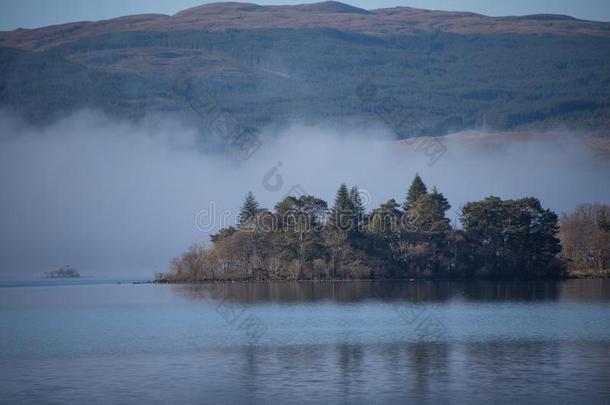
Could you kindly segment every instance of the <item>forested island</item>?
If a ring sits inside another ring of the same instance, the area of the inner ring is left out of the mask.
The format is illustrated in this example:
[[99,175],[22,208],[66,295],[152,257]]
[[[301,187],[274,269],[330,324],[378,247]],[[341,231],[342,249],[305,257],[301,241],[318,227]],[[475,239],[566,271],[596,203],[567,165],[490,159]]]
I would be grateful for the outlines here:
[[59,269],[45,273],[45,278],[79,278],[81,277],[79,272],[75,269],[69,266],[64,266]]
[[529,278],[609,275],[610,265],[610,206],[602,204],[585,204],[578,207],[575,213],[559,217],[553,211],[543,208],[539,200],[533,197],[511,200],[490,196],[481,201],[468,202],[460,210],[459,220],[461,228],[452,225],[446,214],[451,207],[444,195],[435,188],[429,190],[420,176],[416,175],[401,205],[393,198],[367,213],[357,187],[340,186],[333,205],[329,208],[327,202],[313,196],[287,197],[276,205],[273,211],[260,207],[252,193],[248,193],[239,214],[237,225],[222,229],[211,236],[211,246],[196,244],[180,256],[172,260],[170,272],[156,274],[156,282],[178,282],[304,280],[393,279],[412,278]]

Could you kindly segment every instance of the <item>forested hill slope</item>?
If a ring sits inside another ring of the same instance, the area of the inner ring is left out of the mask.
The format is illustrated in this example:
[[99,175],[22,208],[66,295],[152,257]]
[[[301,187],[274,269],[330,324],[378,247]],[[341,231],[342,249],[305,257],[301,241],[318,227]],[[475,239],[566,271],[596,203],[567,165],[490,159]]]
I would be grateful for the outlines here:
[[153,14],[122,17],[106,21],[73,23],[37,29],[0,32],[0,106],[14,110],[31,121],[43,121],[82,107],[98,108],[120,116],[139,117],[152,112],[192,115],[193,94],[181,92],[181,82],[204,92],[208,98],[246,125],[258,128],[275,121],[341,119],[375,120],[394,128],[402,116],[411,123],[402,136],[416,132],[437,134],[479,126],[492,128],[545,127],[560,125],[595,131],[610,127],[610,23],[584,21],[565,16],[541,15],[518,17],[489,17],[477,14],[421,10],[404,7],[366,10],[335,2],[290,6],[261,6],[245,3],[215,3],[189,9],[170,16]]

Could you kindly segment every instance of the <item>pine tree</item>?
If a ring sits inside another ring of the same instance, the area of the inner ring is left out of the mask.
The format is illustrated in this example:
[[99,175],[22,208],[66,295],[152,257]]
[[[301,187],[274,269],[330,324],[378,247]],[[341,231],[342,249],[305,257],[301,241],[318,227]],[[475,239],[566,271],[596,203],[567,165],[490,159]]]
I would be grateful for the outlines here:
[[350,193],[346,185],[347,184],[341,184],[336,194],[335,201],[328,220],[331,226],[342,230],[346,230],[353,228],[352,219],[354,209],[353,204],[350,198]]
[[405,200],[403,204],[403,210],[406,212],[412,209],[415,205],[418,199],[422,196],[427,194],[427,188],[417,172],[408,191]]
[[428,193],[419,197],[414,205],[411,209],[413,216],[413,220],[417,231],[431,234],[448,232],[450,229],[450,222],[445,214],[451,207],[444,195],[434,187],[431,193]]
[[250,191],[247,195],[241,208],[240,209],[238,217],[238,225],[245,224],[247,221],[256,216],[258,209],[259,205],[255,198],[253,193]]
[[343,212],[351,210],[352,207],[350,199],[350,194],[348,190],[347,185],[343,183],[340,186],[337,192],[333,209],[334,210]]
[[361,226],[363,222],[365,213],[365,207],[357,185],[351,188],[349,195],[349,199],[351,203],[352,207],[352,214],[354,222],[357,226],[357,230],[362,230]]

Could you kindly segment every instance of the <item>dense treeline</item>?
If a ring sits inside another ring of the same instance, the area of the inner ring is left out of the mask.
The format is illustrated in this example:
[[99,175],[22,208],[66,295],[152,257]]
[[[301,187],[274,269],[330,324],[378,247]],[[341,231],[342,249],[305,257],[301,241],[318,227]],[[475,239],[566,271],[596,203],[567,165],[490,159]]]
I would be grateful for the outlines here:
[[561,247],[557,234],[559,230],[558,217],[554,212],[543,208],[536,198],[505,200],[495,197],[468,203],[461,209],[460,220],[463,229],[454,229],[445,213],[451,208],[446,198],[435,188],[429,191],[420,177],[416,175],[401,205],[392,198],[370,212],[366,211],[358,188],[341,185],[331,208],[324,200],[311,196],[287,197],[276,205],[273,211],[260,207],[252,193],[248,194],[240,211],[237,226],[223,229],[211,236],[212,246],[194,245],[185,253],[172,261],[170,272],[157,275],[157,281],[180,282],[194,282],[212,280],[363,279],[425,277],[557,277],[565,274],[564,260],[560,257]]

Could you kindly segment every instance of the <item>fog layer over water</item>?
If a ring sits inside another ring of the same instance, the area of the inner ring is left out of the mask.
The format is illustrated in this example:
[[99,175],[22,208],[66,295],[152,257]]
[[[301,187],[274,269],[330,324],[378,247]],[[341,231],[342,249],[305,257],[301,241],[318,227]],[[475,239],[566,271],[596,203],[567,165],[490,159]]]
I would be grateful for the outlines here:
[[235,160],[209,150],[196,129],[176,121],[151,118],[135,123],[122,122],[94,112],[82,112],[44,127],[28,126],[4,112],[0,116],[0,278],[22,279],[39,277],[42,273],[70,263],[84,275],[114,277],[152,277],[153,272],[166,270],[170,259],[185,249],[192,241],[208,241],[209,232],[198,229],[196,221],[207,230],[233,224],[237,210],[248,190],[252,190],[263,207],[270,208],[290,192],[314,194],[332,203],[335,192],[341,182],[360,186],[370,209],[390,198],[402,200],[414,174],[418,171],[429,186],[437,185],[453,205],[449,216],[456,222],[459,207],[468,201],[496,195],[506,199],[532,195],[540,198],[543,204],[559,212],[572,210],[577,203],[589,201],[610,202],[610,163],[599,159],[575,134],[556,132],[532,139],[474,140],[462,137],[444,138],[445,152],[433,166],[417,141],[409,145],[394,143],[392,133],[378,126],[338,128],[328,122],[314,126],[296,125],[278,132],[262,131],[262,146],[246,161]]

